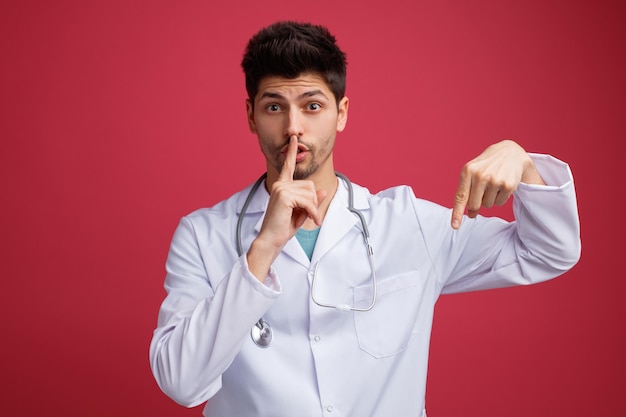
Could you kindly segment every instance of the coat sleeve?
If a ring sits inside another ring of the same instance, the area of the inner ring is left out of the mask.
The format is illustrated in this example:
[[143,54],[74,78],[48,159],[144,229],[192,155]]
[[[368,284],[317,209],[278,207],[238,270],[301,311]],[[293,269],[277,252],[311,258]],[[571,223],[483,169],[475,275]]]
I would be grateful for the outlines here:
[[160,308],[157,327],[154,332],[150,346],[150,363],[153,374],[161,390],[179,404],[190,407],[196,406],[206,401],[221,388],[221,377],[241,348],[252,327],[269,307],[282,290],[273,269],[263,285],[249,272],[245,254],[236,259],[232,268],[223,277],[209,277],[208,270],[216,270],[208,267],[206,257],[216,262],[227,262],[228,256],[220,251],[218,244],[212,246],[210,256],[198,242],[205,234],[203,230],[198,234],[192,221],[185,217],[180,222],[173,236],[166,264],[165,287],[167,294]]
[[455,293],[537,283],[559,276],[573,267],[579,261],[581,250],[580,229],[576,197],[572,174],[567,164],[548,155],[530,154],[546,185],[532,185],[521,183],[514,193],[513,204],[514,221],[508,222],[501,219],[479,216],[474,219],[464,218],[461,228],[455,231],[449,227],[451,209],[437,211],[438,219],[421,219],[420,224],[429,246],[430,255],[436,269],[442,293]]

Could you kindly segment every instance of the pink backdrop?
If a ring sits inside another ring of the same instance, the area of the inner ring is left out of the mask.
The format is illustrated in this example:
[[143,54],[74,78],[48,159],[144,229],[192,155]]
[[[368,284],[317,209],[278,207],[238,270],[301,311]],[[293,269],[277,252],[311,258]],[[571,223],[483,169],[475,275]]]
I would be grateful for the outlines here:
[[[263,161],[245,120],[245,91],[239,63],[246,39],[262,26],[279,19],[309,20],[329,26],[349,56],[350,120],[335,149],[338,169],[373,191],[400,183],[411,184],[420,196],[450,205],[461,165],[500,138],[514,138],[530,151],[548,152],[569,162],[576,178],[582,224],[583,255],[579,264],[561,278],[538,286],[443,297],[437,305],[427,397],[429,417],[471,416],[625,416],[625,280],[622,266],[624,225],[622,215],[626,96],[624,8],[619,1],[460,0],[418,1],[178,1],[12,1],[0,5],[0,80],[2,267],[1,415],[18,416],[200,416],[201,408],[185,410],[159,392],[148,367],[148,346],[163,293],[164,263],[171,235],[180,217],[198,207],[211,205],[254,180],[263,171]],[[488,212],[509,217],[508,207]]]

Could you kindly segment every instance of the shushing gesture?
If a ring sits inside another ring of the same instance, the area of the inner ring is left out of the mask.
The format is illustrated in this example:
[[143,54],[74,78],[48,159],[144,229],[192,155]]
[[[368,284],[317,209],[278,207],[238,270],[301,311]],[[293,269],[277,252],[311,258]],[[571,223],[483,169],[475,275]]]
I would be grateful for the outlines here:
[[458,188],[455,196],[451,224],[454,229],[459,229],[466,207],[469,218],[475,218],[482,207],[489,208],[495,205],[503,205],[516,189],[520,182],[531,184],[545,184],[537,171],[532,160],[528,154],[520,145],[510,140],[505,140],[490,146],[476,158],[468,162],[462,169]]
[[[309,180],[294,180],[294,175],[298,150],[298,139],[295,135],[290,137],[283,166],[276,180],[270,187],[270,197],[264,220],[258,236],[252,243],[247,255],[249,269],[260,281],[264,281],[272,264],[284,246],[307,221],[312,221],[317,227],[321,225],[323,218],[320,207],[327,194],[325,190],[316,190],[314,182]],[[460,227],[466,208],[469,218],[476,217],[480,209],[504,204],[516,189],[520,182],[532,184],[544,184],[528,153],[514,141],[504,140],[489,147],[477,157],[465,164],[462,170],[452,212],[451,225],[455,230]]]
[[296,158],[298,150],[298,137],[294,135],[290,137],[283,167],[277,179],[271,186],[269,202],[259,234],[251,246],[247,256],[250,271],[259,279],[263,281],[268,272],[271,265],[289,239],[293,237],[299,228],[303,226],[307,219],[311,219],[317,226],[321,226],[322,220],[322,215],[318,209],[326,196],[326,190],[316,190],[314,181],[293,179],[296,166]]

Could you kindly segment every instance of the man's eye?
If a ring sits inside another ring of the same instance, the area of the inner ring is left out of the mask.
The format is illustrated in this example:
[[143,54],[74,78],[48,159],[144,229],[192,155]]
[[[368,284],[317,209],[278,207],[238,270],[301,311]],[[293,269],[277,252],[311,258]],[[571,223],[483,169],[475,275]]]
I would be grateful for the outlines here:
[[277,104],[271,104],[267,106],[267,110],[271,112],[275,112],[280,111],[280,106]]
[[311,110],[315,111],[321,109],[321,105],[318,103],[311,103],[308,105],[308,109]]

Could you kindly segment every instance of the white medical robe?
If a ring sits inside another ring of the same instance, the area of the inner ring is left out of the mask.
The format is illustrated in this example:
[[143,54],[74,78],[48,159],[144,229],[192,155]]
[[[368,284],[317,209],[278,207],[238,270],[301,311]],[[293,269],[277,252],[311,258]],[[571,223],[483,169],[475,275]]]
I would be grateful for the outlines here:
[[[561,275],[578,261],[580,254],[579,222],[573,181],[568,165],[547,155],[531,155],[547,186],[520,184],[513,197],[514,222],[480,216],[475,219],[465,218],[461,228],[455,231],[450,226],[451,210],[415,197],[411,187],[398,186],[373,195],[364,188],[354,185],[354,204],[367,220],[374,255],[377,283],[377,305],[369,312],[342,311],[318,306],[311,300],[311,277],[316,270],[316,299],[329,304],[368,305],[372,295],[372,276],[358,218],[347,209],[348,191],[342,180],[329,207],[310,262],[295,237],[288,242],[273,265],[265,284],[258,281],[248,270],[245,256],[236,254],[236,222],[250,187],[211,208],[201,209],[182,218],[172,240],[166,266],[165,288],[168,294],[161,306],[150,349],[151,368],[161,389],[176,402],[191,407],[207,402],[203,414],[208,417],[309,417],[425,416],[424,405],[429,344],[434,306],[440,294],[462,292],[536,283]],[[253,197],[241,227],[244,252],[259,231],[269,196],[262,185]],[[264,349],[254,345],[249,331],[261,316],[273,329],[273,343]]]

